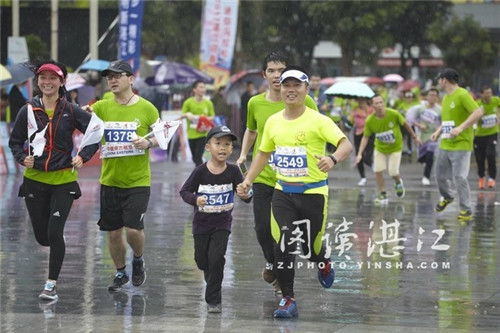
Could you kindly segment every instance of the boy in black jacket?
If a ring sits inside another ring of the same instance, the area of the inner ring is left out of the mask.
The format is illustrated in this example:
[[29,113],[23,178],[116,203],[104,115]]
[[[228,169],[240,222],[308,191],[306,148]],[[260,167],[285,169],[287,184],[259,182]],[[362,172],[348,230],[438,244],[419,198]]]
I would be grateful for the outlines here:
[[[233,151],[233,142],[238,138],[225,126],[218,126],[211,129],[207,136],[205,148],[210,152],[211,156],[210,160],[195,168],[180,190],[180,195],[185,202],[194,206],[194,214],[192,230],[194,238],[195,250],[195,261],[199,269],[203,270],[206,283],[205,299],[207,303],[207,312],[212,313],[221,313],[221,290],[227,245],[231,227],[232,217],[231,213],[234,205],[234,195],[237,185],[243,181],[243,176],[237,166],[225,163]],[[251,202],[251,195],[239,196],[246,202]]]

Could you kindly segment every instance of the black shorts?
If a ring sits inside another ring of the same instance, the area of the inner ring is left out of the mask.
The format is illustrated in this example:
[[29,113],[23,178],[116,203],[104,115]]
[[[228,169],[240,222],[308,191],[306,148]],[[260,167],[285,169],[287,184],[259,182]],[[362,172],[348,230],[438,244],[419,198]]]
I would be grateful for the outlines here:
[[144,229],[144,216],[146,212],[150,195],[150,187],[121,188],[103,185],[101,185],[100,214],[100,219],[98,223],[100,230],[107,231],[117,230],[123,227],[127,227],[133,229],[140,230]]

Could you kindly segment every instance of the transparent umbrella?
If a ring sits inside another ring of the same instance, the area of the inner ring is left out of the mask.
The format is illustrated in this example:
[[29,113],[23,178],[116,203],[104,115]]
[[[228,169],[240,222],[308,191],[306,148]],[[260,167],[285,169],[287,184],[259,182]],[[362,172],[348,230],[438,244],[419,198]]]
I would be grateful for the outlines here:
[[344,98],[372,98],[375,94],[371,88],[366,84],[361,82],[353,81],[341,81],[334,84],[329,88],[325,90],[325,94],[328,95],[338,96]]

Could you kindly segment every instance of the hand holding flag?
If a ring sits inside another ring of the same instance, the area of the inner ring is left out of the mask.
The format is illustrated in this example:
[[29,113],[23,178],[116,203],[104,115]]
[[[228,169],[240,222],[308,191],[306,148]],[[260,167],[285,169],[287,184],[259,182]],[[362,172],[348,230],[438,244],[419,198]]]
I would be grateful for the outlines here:
[[[94,113],[92,113],[91,118],[88,125],[81,142],[76,155],[78,156],[79,152],[86,146],[94,144],[100,142],[104,133],[104,122]],[[75,167],[71,170],[74,171]]]
[[46,142],[45,135],[48,125],[48,123],[43,130],[37,133],[36,134],[31,144],[30,144],[33,148],[33,156],[42,156],[43,152]]
[[154,136],[160,148],[164,150],[168,149],[168,144],[171,139],[175,133],[177,129],[182,122],[178,120],[171,121],[164,123],[159,117],[158,120],[153,124],[152,128],[152,132],[148,133],[144,138],[148,138]]

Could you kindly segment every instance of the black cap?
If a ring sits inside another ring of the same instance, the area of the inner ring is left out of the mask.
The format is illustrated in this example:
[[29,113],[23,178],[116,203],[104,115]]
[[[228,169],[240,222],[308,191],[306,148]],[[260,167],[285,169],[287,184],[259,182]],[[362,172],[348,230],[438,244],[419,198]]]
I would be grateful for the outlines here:
[[217,126],[212,128],[207,135],[206,140],[206,144],[213,137],[218,138],[227,135],[231,137],[232,141],[236,141],[237,140],[237,136],[233,133],[231,131],[227,126],[223,125],[221,126]]
[[124,60],[119,60],[111,62],[106,70],[102,71],[102,76],[107,76],[110,71],[118,73],[126,73],[132,75],[133,75],[133,71],[131,65],[127,62]]
[[459,81],[459,76],[458,72],[453,69],[449,68],[447,68],[443,70],[436,76],[435,80],[437,81],[438,79],[445,78],[450,81],[453,82],[458,83]]

